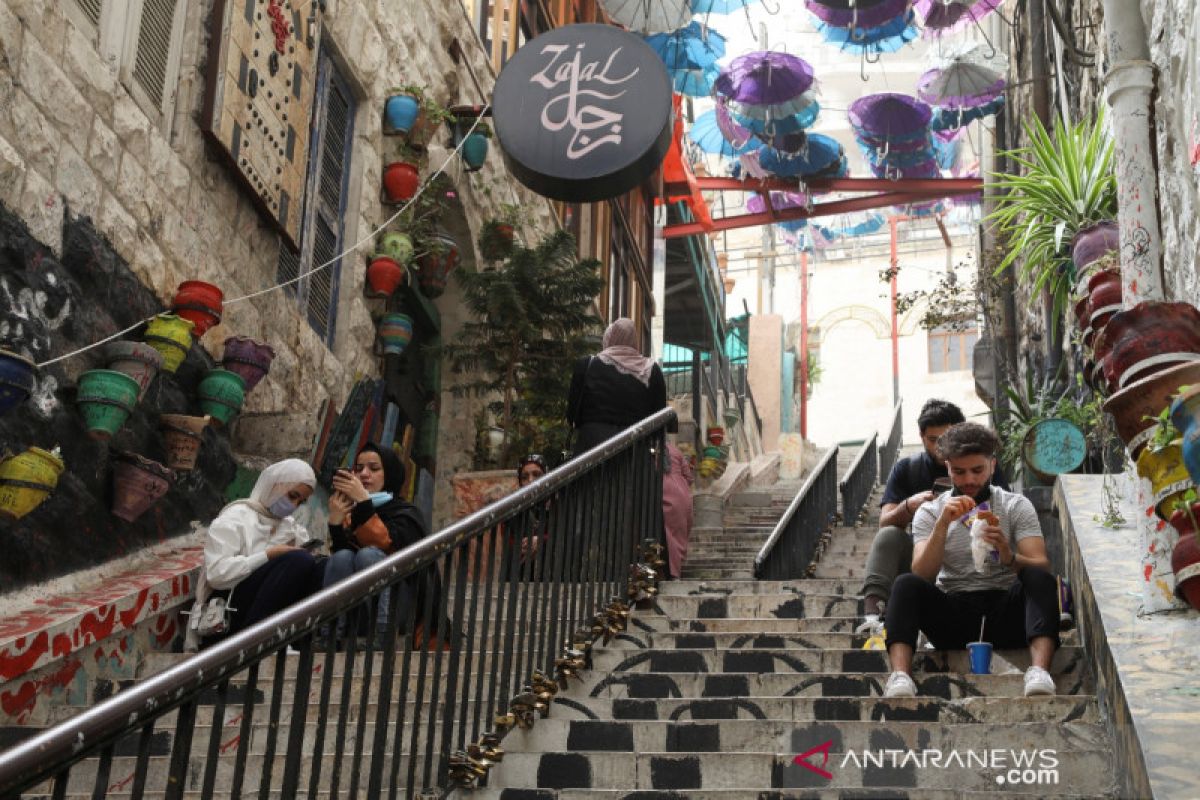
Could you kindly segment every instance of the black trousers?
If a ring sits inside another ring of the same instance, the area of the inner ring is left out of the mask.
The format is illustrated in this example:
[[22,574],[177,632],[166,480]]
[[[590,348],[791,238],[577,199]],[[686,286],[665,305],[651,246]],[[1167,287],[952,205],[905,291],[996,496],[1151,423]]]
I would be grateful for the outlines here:
[[308,551],[298,550],[289,552],[269,561],[255,570],[234,588],[229,603],[234,610],[229,633],[238,632],[321,590],[326,559],[317,560]]
[[1054,575],[1037,567],[1025,567],[1017,575],[1018,580],[1007,590],[991,590],[948,594],[929,581],[913,573],[901,575],[896,579],[886,609],[887,644],[904,643],[915,649],[918,631],[922,631],[938,650],[963,649],[970,642],[979,640],[981,621],[986,617],[983,639],[998,648],[1016,648],[1026,646],[1033,637],[1049,636],[1059,645],[1058,589]]

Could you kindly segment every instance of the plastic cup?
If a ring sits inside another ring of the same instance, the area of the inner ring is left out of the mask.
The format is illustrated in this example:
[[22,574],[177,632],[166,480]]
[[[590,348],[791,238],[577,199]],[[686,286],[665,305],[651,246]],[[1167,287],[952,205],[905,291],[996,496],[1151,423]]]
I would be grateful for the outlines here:
[[990,674],[990,666],[993,650],[993,645],[988,642],[972,642],[967,645],[970,661],[970,666],[972,674]]

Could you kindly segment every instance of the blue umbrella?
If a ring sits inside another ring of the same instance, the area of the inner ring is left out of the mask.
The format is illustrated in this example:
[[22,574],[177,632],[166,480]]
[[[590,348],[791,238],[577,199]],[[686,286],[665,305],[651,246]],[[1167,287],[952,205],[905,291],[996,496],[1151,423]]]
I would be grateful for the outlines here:
[[834,138],[821,134],[809,134],[806,151],[794,155],[782,154],[768,146],[759,149],[759,163],[766,170],[782,177],[801,177],[818,175],[835,167],[839,172],[844,153],[841,146]]
[[692,124],[688,132],[689,138],[698,145],[703,152],[731,158],[754,151],[754,145],[749,143],[741,148],[735,148],[723,135],[718,127],[715,110],[709,110],[698,117]]
[[671,78],[676,92],[697,97],[708,96],[719,73],[716,61],[725,55],[725,38],[714,30],[705,31],[698,22],[693,22],[678,31],[647,36],[646,41],[664,63]]
[[942,131],[965,127],[967,124],[991,115],[997,114],[1004,106],[1005,99],[1002,95],[986,105],[969,109],[960,109],[938,108],[934,109],[929,128],[934,131]]
[[815,122],[820,110],[820,104],[814,100],[798,113],[770,120],[755,119],[734,112],[733,117],[738,124],[750,130],[761,138],[771,138],[799,133],[812,126]]
[[744,8],[759,0],[691,0],[692,13],[697,14],[731,14]]

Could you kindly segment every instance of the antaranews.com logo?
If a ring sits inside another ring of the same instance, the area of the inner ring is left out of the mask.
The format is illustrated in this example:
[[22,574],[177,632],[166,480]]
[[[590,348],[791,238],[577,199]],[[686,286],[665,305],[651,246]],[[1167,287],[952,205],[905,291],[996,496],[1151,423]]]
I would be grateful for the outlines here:
[[899,749],[847,750],[835,767],[830,767],[831,751],[834,743],[831,739],[794,757],[792,762],[828,780],[834,779],[832,769],[848,769],[947,770],[952,769],[995,772],[994,781],[1000,785],[1035,786],[1059,785],[1059,759],[1055,749],[1016,750],[997,748],[979,750]]

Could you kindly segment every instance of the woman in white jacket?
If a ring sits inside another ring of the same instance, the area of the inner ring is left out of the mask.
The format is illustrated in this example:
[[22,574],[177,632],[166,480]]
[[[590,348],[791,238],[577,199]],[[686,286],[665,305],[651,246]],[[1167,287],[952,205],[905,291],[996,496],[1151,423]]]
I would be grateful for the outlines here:
[[[197,607],[201,609],[213,590],[229,592],[227,603],[231,611],[227,634],[236,633],[321,589],[324,568],[303,545],[313,539],[307,530],[292,518],[293,512],[311,496],[316,484],[315,474],[307,463],[298,459],[288,459],[268,466],[259,476],[249,498],[236,501],[224,507],[208,528],[204,557],[204,572],[197,590]],[[200,618],[193,613],[193,622]]]

